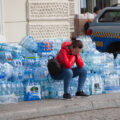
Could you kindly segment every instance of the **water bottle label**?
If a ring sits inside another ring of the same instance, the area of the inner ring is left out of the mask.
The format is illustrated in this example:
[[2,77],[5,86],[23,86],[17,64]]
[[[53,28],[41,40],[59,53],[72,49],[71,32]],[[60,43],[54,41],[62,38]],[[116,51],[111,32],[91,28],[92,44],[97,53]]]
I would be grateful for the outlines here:
[[34,86],[31,85],[29,86],[27,86],[26,89],[26,97],[25,95],[26,101],[35,100],[40,100],[41,98],[41,90],[40,85],[32,85]]

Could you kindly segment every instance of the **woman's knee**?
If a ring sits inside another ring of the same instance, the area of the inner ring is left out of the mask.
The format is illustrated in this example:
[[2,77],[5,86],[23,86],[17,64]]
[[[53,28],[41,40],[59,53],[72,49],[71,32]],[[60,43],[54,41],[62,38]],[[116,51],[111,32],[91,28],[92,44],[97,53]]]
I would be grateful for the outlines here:
[[82,67],[81,70],[82,70],[82,74],[87,75],[87,71],[86,67]]
[[86,67],[83,67],[83,73],[86,74],[87,74],[87,70]]
[[73,74],[73,71],[70,69],[64,69],[64,74],[70,77],[71,76],[72,78]]

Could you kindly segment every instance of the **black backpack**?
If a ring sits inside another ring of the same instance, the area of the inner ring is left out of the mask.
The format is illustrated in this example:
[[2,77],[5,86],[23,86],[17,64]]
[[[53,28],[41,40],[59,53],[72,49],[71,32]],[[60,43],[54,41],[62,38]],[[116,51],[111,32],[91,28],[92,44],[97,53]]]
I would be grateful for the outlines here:
[[62,70],[61,65],[57,62],[56,58],[52,56],[52,59],[48,59],[47,67],[50,74],[52,76],[58,75]]

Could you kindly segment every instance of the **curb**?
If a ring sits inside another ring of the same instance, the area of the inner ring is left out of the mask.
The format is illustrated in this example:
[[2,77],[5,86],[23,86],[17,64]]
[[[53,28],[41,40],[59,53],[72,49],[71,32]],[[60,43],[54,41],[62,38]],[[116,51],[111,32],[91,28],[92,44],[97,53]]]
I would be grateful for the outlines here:
[[60,100],[56,99],[46,100],[37,101],[23,102],[12,104],[4,105],[0,105],[0,120],[21,120],[32,119],[36,118],[47,117],[56,115],[67,114],[71,113],[87,111],[94,110],[110,108],[113,108],[120,107],[120,93],[115,93],[111,94],[106,94],[98,95],[94,95],[87,97],[73,97],[72,99],[68,100]]

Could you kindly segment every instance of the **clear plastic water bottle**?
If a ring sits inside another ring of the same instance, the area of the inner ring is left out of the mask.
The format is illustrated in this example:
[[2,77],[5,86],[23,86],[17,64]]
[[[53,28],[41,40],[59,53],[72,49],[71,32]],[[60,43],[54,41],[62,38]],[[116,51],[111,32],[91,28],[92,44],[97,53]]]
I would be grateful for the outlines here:
[[7,104],[14,103],[18,102],[18,98],[14,95],[16,94],[10,94],[12,95],[8,95],[0,96],[0,104]]
[[8,63],[4,63],[2,69],[2,70],[6,75],[7,79],[10,79],[12,77],[13,73],[13,66]]
[[34,69],[33,68],[29,68],[29,67],[25,69],[24,74],[24,82],[32,82],[34,79]]
[[40,61],[41,59],[40,58],[36,58],[34,63],[34,67],[41,67]]
[[7,95],[11,95],[12,94],[11,91],[12,87],[11,89],[11,82],[8,82],[6,83]]
[[110,75],[107,75],[106,74],[104,83],[105,87],[105,93],[109,93],[112,92],[114,84],[113,82],[114,80],[113,81],[113,77],[110,73]]
[[8,44],[6,43],[0,43],[0,51],[4,51],[8,50]]
[[46,79],[48,75],[48,71],[46,67],[38,67],[34,69],[34,78],[37,80],[41,81],[45,79],[45,77]]
[[49,99],[54,98],[58,98],[58,90],[56,88],[55,83],[48,83],[48,89],[47,87],[48,91],[48,98],[51,98]]
[[13,60],[13,56],[12,56],[11,52],[5,51],[1,51],[0,54],[0,58],[2,63],[7,62],[11,62]]
[[23,65],[22,64],[22,60],[20,59],[14,59],[13,62],[13,66],[16,67],[22,67]]
[[24,86],[22,82],[20,82],[19,85],[19,96],[18,100],[19,102],[24,101]]
[[13,81],[23,81],[24,79],[24,68],[22,67],[14,67],[14,69],[12,70],[14,70],[12,78]]
[[61,82],[57,83],[58,85],[57,84],[58,94],[58,98],[62,98],[62,97],[64,93],[64,89],[63,88],[64,84],[63,81],[59,81]]
[[14,84],[15,88],[14,89],[14,93],[17,97],[18,99],[19,97],[19,92],[20,88],[19,85],[19,81],[15,81]]
[[83,90],[87,95],[91,95],[92,93],[91,88],[90,90],[91,86],[91,81],[90,76],[91,78],[91,74],[89,74],[88,73],[87,78],[84,84]]
[[1,72],[0,75],[0,83],[7,82],[7,77],[5,72]]
[[1,96],[6,95],[7,95],[7,89],[6,82],[2,82],[1,84],[1,88],[2,92],[1,90]]

